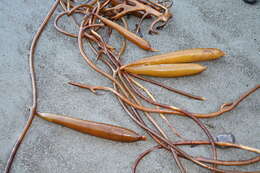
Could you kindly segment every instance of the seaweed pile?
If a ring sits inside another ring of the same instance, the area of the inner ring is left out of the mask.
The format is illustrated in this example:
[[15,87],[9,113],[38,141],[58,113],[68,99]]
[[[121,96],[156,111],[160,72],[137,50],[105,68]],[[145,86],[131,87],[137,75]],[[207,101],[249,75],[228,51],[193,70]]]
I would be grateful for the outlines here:
[[[200,73],[207,68],[194,62],[218,59],[225,55],[221,50],[213,48],[201,48],[185,50],[144,58],[128,64],[123,64],[121,60],[123,54],[127,47],[127,41],[131,42],[140,48],[149,51],[156,51],[149,42],[141,37],[142,24],[143,20],[153,20],[150,25],[147,33],[154,34],[158,34],[159,30],[164,28],[173,16],[169,10],[173,3],[165,1],[161,2],[156,2],[149,0],[106,0],[102,1],[96,0],[90,2],[66,0],[56,0],[50,10],[34,37],[31,45],[29,58],[30,62],[30,73],[32,84],[32,93],[33,103],[31,107],[29,119],[21,135],[14,146],[6,166],[5,173],[10,172],[15,155],[35,116],[38,116],[48,121],[63,125],[72,129],[100,137],[117,141],[126,142],[131,142],[147,139],[128,129],[107,124],[76,119],[66,116],[47,113],[41,113],[37,111],[37,87],[35,78],[34,61],[34,55],[37,42],[46,25],[59,5],[63,10],[55,19],[54,26],[57,31],[68,37],[72,37],[77,40],[79,51],[89,67],[111,81],[111,87],[101,86],[95,86],[74,81],[70,81],[69,84],[78,87],[83,88],[95,93],[101,90],[113,93],[129,117],[153,139],[156,145],[140,154],[132,167],[132,172],[136,172],[138,164],[147,154],[159,149],[164,149],[172,153],[173,158],[181,173],[188,172],[182,163],[181,159],[186,159],[200,166],[213,172],[240,172],[232,170],[218,168],[218,165],[227,166],[239,166],[252,164],[260,161],[260,156],[255,157],[247,160],[218,160],[216,146],[236,148],[260,154],[260,150],[246,146],[224,141],[216,141],[206,126],[202,122],[199,118],[212,118],[223,114],[232,110],[237,107],[239,103],[256,90],[260,88],[260,84],[256,86],[242,95],[235,101],[221,105],[218,111],[210,113],[193,113],[175,106],[157,102],[153,93],[146,88],[140,81],[143,81],[196,100],[205,100],[202,97],[190,94],[165,85],[153,79],[145,77],[145,75],[157,77],[175,77],[193,75]],[[190,119],[200,127],[209,140],[186,140],[171,124],[168,120],[166,114],[170,114],[184,116]],[[190,155],[178,146],[185,145],[207,145],[211,146],[212,158],[199,157]],[[109,43],[109,39],[113,30],[117,32],[123,37],[121,47],[117,49]],[[72,22],[66,22],[68,26],[74,25],[78,29],[77,34],[68,32],[59,25],[59,20],[66,17],[72,19]],[[128,28],[127,16],[132,15],[140,19],[135,32],[131,32]],[[151,114],[156,112],[165,123],[166,127],[161,128]],[[174,141],[167,135],[164,128],[168,127],[180,140]],[[97,61],[102,62],[109,72],[96,65]],[[87,45],[95,57],[90,57],[86,50]]]

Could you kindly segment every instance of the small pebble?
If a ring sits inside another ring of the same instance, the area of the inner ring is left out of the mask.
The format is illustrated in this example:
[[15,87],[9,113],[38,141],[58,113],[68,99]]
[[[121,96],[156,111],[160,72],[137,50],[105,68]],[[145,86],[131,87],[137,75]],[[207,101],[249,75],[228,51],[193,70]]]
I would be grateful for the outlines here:
[[[235,136],[233,134],[229,133],[225,134],[221,134],[216,137],[216,141],[218,142],[222,142],[235,143]],[[227,148],[229,147],[225,147],[219,146],[221,148]]]
[[249,4],[254,4],[258,1],[256,0],[242,0],[245,2]]

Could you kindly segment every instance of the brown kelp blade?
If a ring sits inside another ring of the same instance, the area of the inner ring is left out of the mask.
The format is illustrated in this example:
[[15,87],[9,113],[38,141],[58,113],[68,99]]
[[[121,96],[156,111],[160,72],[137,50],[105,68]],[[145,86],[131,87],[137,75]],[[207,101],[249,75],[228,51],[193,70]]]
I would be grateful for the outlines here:
[[98,137],[99,137],[115,141],[126,142],[133,142],[141,140],[146,140],[146,136],[141,136],[135,132],[129,129],[121,127],[103,123],[85,120],[83,120],[62,115],[47,113],[39,113],[38,111],[37,115],[42,118],[50,122],[52,122],[75,130],[84,133]]
[[108,19],[98,15],[96,15],[103,23],[110,27],[114,29],[118,32],[128,40],[130,41],[139,47],[145,50],[152,51],[159,51],[157,50],[152,48],[149,42],[145,40],[137,35],[128,30],[116,23]]

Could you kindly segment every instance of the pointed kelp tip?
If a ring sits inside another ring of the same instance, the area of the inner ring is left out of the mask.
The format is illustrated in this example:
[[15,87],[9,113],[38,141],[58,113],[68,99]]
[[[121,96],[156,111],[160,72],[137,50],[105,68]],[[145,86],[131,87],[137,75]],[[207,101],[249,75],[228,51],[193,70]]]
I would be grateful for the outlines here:
[[225,56],[225,52],[217,48],[211,48],[211,51],[214,56],[214,59],[217,59],[223,56]]
[[141,135],[140,140],[146,141],[147,139],[147,137],[146,136],[142,136]]
[[70,81],[66,83],[69,83],[67,84],[73,85],[73,82]]
[[208,98],[202,97],[201,96],[201,101],[206,101],[207,99]]
[[217,49],[215,49],[217,53],[215,54],[217,54],[219,58],[223,56],[225,56],[225,52],[221,50],[216,48]]
[[150,51],[155,52],[159,52],[159,50],[154,48],[150,48]]
[[219,51],[220,51],[222,56],[225,56],[226,55],[225,52],[219,49]]
[[71,81],[67,83],[70,85],[77,86],[79,86],[79,84],[75,82]]
[[52,121],[51,114],[47,113],[44,113],[38,112],[36,113],[35,114],[35,115],[43,119],[48,121]]
[[191,98],[201,101],[205,101],[208,100],[204,97],[198,96],[194,96]]
[[206,66],[202,66],[202,70],[200,71],[204,71],[207,70],[208,67]]
[[39,117],[43,118],[47,116],[48,114],[49,113],[37,112],[34,114],[37,115]]

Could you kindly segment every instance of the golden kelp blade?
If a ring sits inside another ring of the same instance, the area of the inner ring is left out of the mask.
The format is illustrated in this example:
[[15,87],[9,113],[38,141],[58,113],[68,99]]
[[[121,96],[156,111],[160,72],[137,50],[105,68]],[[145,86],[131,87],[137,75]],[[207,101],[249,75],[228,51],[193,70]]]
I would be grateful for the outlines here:
[[159,51],[157,50],[152,48],[149,42],[145,40],[137,35],[129,31],[123,27],[116,23],[112,21],[101,16],[96,15],[103,23],[114,29],[118,32],[128,40],[130,41],[139,47],[145,50],[152,51]]
[[37,113],[38,116],[50,122],[52,122],[75,130],[84,133],[98,137],[99,137],[115,141],[126,142],[133,142],[141,140],[146,140],[146,136],[141,136],[132,130],[121,127],[103,123],[79,119],[61,115],[48,113]]
[[198,64],[186,63],[184,64],[168,64],[150,65],[130,66],[124,68],[125,71],[136,74],[151,76],[158,77],[177,77],[193,75],[200,73],[208,68],[206,67]]
[[161,64],[165,64],[184,63],[195,62],[200,61],[213,60],[225,55],[226,54],[222,51],[216,48],[193,48],[195,49],[190,49],[173,52],[168,53],[145,58],[136,61],[126,66],[139,65],[144,64],[148,65]]

